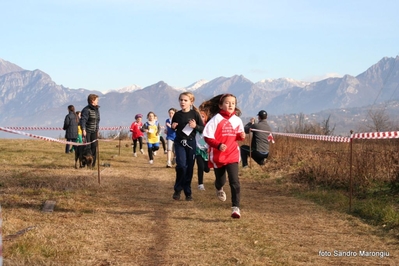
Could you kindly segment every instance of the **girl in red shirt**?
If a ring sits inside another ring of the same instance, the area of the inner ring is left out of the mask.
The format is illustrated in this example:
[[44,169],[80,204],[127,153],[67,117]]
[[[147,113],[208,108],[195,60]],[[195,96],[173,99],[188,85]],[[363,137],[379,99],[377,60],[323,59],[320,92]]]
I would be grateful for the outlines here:
[[136,157],[137,157],[136,149],[137,147],[137,142],[139,142],[139,146],[141,154],[144,154],[143,149],[143,138],[144,134],[141,130],[142,126],[143,126],[142,119],[142,114],[136,114],[135,117],[135,121],[131,124],[130,128],[130,132],[132,132],[133,150],[133,156]]
[[214,168],[216,193],[220,201],[226,201],[226,194],[223,189],[226,182],[226,171],[229,180],[229,184],[231,189],[232,211],[231,218],[240,218],[240,184],[238,174],[238,164],[240,160],[240,155],[239,146],[237,142],[245,139],[244,127],[242,121],[239,117],[242,113],[236,106],[237,100],[235,96],[231,94],[219,94],[203,104],[208,110],[209,117],[212,117],[206,124],[203,132],[204,138],[209,147],[209,167]]

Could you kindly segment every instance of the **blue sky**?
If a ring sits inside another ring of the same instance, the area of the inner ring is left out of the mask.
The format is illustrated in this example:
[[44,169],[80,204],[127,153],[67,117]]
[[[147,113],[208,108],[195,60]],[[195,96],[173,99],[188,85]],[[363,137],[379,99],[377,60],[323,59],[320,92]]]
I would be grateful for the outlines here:
[[211,80],[221,76],[243,75],[253,82],[284,77],[307,81],[315,81],[329,76],[358,75],[384,57],[396,57],[399,53],[399,0],[366,1],[350,0],[278,0],[248,0],[244,1],[228,0],[72,0],[65,1],[49,0],[22,1],[18,0],[2,0],[0,4],[1,58],[29,70],[39,69],[49,74],[56,83],[74,89],[81,88],[105,91],[135,84],[144,87],[163,81],[174,87],[185,87],[201,79]]

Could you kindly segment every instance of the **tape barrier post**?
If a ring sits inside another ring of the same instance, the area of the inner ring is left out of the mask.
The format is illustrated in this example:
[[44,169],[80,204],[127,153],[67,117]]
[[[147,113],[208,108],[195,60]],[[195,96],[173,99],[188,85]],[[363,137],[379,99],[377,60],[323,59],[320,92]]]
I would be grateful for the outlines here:
[[1,204],[0,206],[0,266],[4,265],[3,264],[2,245],[2,221],[1,208]]
[[[349,212],[353,211],[352,210],[352,203],[353,185],[353,180],[352,173],[353,165],[352,167],[353,161],[353,139],[351,136],[350,141],[350,150],[349,157],[350,155],[349,162],[349,174],[350,179],[349,194]],[[353,132],[352,129],[350,132],[352,137]]]
[[249,159],[248,157],[249,163],[249,167],[251,170],[252,166],[251,168],[252,162],[251,164],[252,158],[252,146],[251,148],[252,141],[252,130],[250,127],[249,132]]
[[119,136],[119,149],[118,156],[120,156],[121,152],[121,136]]
[[[100,186],[101,184],[100,168],[100,164],[99,153],[100,155],[99,148],[99,141],[97,141],[96,157],[97,164],[98,176],[98,182]],[[98,137],[98,132],[97,135]]]

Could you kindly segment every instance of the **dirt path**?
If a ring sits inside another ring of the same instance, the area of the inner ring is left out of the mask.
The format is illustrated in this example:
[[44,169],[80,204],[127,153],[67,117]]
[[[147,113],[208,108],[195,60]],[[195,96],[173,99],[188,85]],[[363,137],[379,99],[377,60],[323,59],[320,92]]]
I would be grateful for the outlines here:
[[[241,175],[242,193],[241,205],[242,219],[230,219],[230,189],[226,184],[227,202],[221,202],[215,196],[213,172],[205,175],[205,191],[197,191],[195,174],[193,181],[193,202],[172,200],[175,170],[165,168],[165,158],[157,155],[154,165],[149,165],[146,156],[132,157],[130,146],[121,156],[112,156],[103,162],[110,163],[111,167],[102,168],[100,186],[97,181],[97,170],[73,169],[72,159],[59,160],[58,156],[49,156],[45,153],[39,155],[32,146],[39,161],[26,164],[24,158],[16,171],[13,161],[3,157],[4,169],[0,187],[3,215],[3,232],[5,237],[31,225],[35,228],[22,236],[3,243],[4,265],[155,265],[259,265],[399,265],[398,240],[379,237],[374,228],[349,215],[328,211],[312,203],[289,196],[275,179],[256,179],[247,173]],[[41,212],[42,202],[50,198],[56,201],[54,212],[50,214]],[[50,164],[55,166],[46,168]],[[38,164],[43,161],[43,166]]]
[[[193,185],[193,202],[172,200],[174,173],[174,169],[166,169],[163,165],[156,163],[152,168],[144,163],[135,173],[125,173],[128,178],[122,183],[111,185],[122,199],[112,199],[125,203],[116,205],[121,212],[130,214],[130,218],[123,222],[119,219],[121,231],[110,233],[115,240],[115,234],[121,238],[135,239],[134,245],[130,246],[128,253],[135,254],[132,265],[396,265],[399,260],[398,246],[395,240],[378,237],[373,228],[348,215],[328,211],[312,203],[285,195],[274,180],[254,180],[250,178],[241,178],[242,188],[242,218],[238,220],[230,218],[230,188],[224,187],[229,199],[225,202],[219,202],[215,195],[212,172],[205,176],[205,191],[197,191],[195,175]],[[111,170],[103,175],[105,182],[122,175]],[[118,264],[121,258],[111,256],[112,252],[108,249],[106,262]],[[122,195],[120,185],[132,191],[131,196]],[[137,224],[136,231],[129,230],[132,222]],[[125,241],[115,245],[124,251]],[[108,210],[109,219],[118,219]]]

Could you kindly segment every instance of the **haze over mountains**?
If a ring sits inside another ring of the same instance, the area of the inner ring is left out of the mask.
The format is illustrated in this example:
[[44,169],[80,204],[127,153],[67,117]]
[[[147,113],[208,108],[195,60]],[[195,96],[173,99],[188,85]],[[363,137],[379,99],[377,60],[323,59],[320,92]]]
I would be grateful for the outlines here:
[[[399,55],[395,58],[385,57],[375,64],[356,76],[346,75],[341,78],[329,78],[313,83],[299,81],[287,78],[283,78],[271,80],[267,79],[254,83],[241,75],[237,75],[230,77],[219,77],[209,81],[200,80],[185,88],[173,88],[163,81],[142,88],[135,85],[129,85],[117,90],[111,90],[105,93],[87,90],[83,88],[73,89],[58,85],[49,75],[38,69],[32,71],[24,69],[10,62],[0,59],[0,126],[42,126],[61,127],[66,114],[68,105],[73,104],[77,110],[81,110],[87,103],[87,94],[94,93],[100,95],[101,126],[130,126],[136,113],[141,113],[145,115],[150,111],[154,111],[162,123],[166,119],[168,108],[173,107],[178,108],[178,95],[184,90],[194,91],[197,106],[204,100],[221,93],[231,93],[237,96],[238,106],[242,111],[244,118],[255,116],[260,109],[268,110],[269,120],[275,131],[282,128],[287,121],[283,121],[283,117],[300,113],[307,114],[313,119],[321,121],[331,115],[330,123],[338,125],[336,129],[339,134],[346,132],[363,119],[362,114],[371,108],[386,108],[389,114],[394,115],[399,113]],[[352,120],[353,124],[343,123],[342,116]]]

